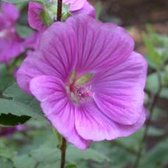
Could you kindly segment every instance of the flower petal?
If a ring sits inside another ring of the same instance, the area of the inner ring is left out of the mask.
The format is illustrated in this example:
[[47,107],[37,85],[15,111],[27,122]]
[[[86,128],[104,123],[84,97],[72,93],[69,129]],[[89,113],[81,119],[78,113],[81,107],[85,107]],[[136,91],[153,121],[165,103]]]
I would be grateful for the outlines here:
[[66,23],[71,26],[74,30],[76,34],[77,40],[77,54],[78,60],[76,68],[76,70],[80,72],[81,71],[99,70],[120,64],[122,62],[131,54],[133,50],[134,44],[133,40],[128,33],[125,32],[125,30],[118,26],[111,24],[103,24],[97,21],[91,17],[89,17],[85,15],[78,15],[68,19]]
[[74,15],[81,14],[85,14],[90,16],[94,18],[96,18],[96,11],[94,7],[88,2],[86,1],[82,9],[73,11],[70,12]]
[[58,72],[51,66],[50,65],[47,61],[48,60],[43,59],[42,54],[41,52],[28,52],[28,55],[23,62],[21,66],[17,72],[17,81],[20,87],[25,91],[29,93],[30,93],[29,84],[31,79],[39,75],[58,75]]
[[19,37],[14,34],[12,35],[15,36],[10,38],[12,39],[5,39],[1,38],[3,39],[0,38],[0,62],[4,63],[8,63],[12,60],[11,59],[16,57],[20,55],[19,54],[23,52],[24,50],[23,42]]
[[131,125],[137,122],[138,118],[140,117],[143,105],[144,97],[144,88],[145,84],[146,76],[147,65],[146,62],[142,56],[134,52],[133,52],[130,57],[129,56],[127,60],[116,67],[112,67],[111,69],[104,71],[101,72],[97,74],[96,75],[93,82],[93,86],[95,94],[94,98],[97,104],[97,105],[101,110],[106,115],[114,121],[120,124],[124,124]]
[[6,20],[10,20],[10,22],[15,23],[16,19],[17,20],[19,16],[19,11],[16,6],[10,3],[2,3],[2,4],[1,8],[3,13],[4,13],[4,17],[6,17]]
[[76,50],[77,52],[76,43],[77,45],[76,37],[75,33],[71,27],[64,23],[58,22],[56,22],[45,31],[41,37],[39,48],[43,54],[43,57],[48,58],[49,58],[50,62],[53,63],[53,67],[62,73],[64,79],[67,78],[74,68],[74,67],[76,63]]
[[102,140],[112,140],[120,137],[124,137],[130,135],[136,131],[140,128],[141,128],[145,120],[146,116],[144,110],[141,109],[141,114],[139,118],[135,124],[131,125],[122,125],[115,122],[103,114],[94,102],[92,102],[92,103],[86,106],[83,106],[79,108],[78,109],[76,112],[75,126],[77,131],[80,136],[87,140],[101,141]]
[[27,57],[23,62],[17,74],[18,74],[17,77],[18,83],[22,89],[26,91],[26,92],[30,92],[29,89],[29,83],[32,78],[38,75],[54,75],[62,80],[67,80],[67,79],[74,68],[74,66],[76,62],[76,40],[75,33],[76,32],[72,31],[71,27],[67,27],[67,25],[63,23],[59,22],[55,23],[51,26],[41,35],[39,40],[38,43],[39,43],[38,50],[34,52],[29,52],[28,56]]
[[23,44],[25,48],[34,49],[36,49],[38,45],[41,35],[41,32],[35,32],[34,34],[34,32],[26,38]]
[[36,98],[41,102],[41,106],[45,115],[52,124],[58,131],[61,134],[70,142],[82,149],[83,149],[87,148],[91,141],[87,141],[83,139],[78,135],[74,126],[75,112],[75,107],[70,103],[66,94],[65,87],[61,81],[57,78],[50,76],[39,76],[37,77],[32,79],[30,85],[31,91]]
[[76,0],[78,1],[74,0],[63,0],[63,3],[67,4],[65,5],[70,5],[70,11],[74,11],[79,10],[82,8],[83,8],[84,4],[85,4],[86,0]]
[[28,11],[28,22],[31,27],[39,31],[42,31],[46,29],[47,27],[48,26],[44,25],[42,19],[40,15],[43,10],[43,8],[42,4],[35,2],[29,2]]
[[33,96],[34,94],[38,100],[42,102],[48,97],[56,92],[60,92],[63,90],[58,88],[60,87],[57,87],[61,84],[59,84],[60,82],[63,86],[63,84],[61,80],[53,76],[41,75],[42,76],[38,76],[32,79],[30,83],[30,89],[32,94],[33,92]]

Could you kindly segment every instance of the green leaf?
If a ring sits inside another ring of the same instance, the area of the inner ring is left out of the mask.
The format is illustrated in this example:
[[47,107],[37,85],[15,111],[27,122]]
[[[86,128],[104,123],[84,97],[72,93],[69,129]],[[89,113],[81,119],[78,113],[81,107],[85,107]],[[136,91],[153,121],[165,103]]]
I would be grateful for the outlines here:
[[102,2],[98,1],[97,3],[96,1],[96,7],[95,5],[96,11],[96,18],[99,19],[100,17],[100,15],[102,11]]
[[47,10],[45,10],[41,12],[40,15],[41,18],[43,22],[46,26],[50,26],[53,22],[53,21],[49,14]]
[[0,91],[2,92],[3,91],[13,83],[13,77],[12,76],[8,74],[6,66],[2,64],[0,64]]
[[164,167],[164,165],[168,164],[167,156],[168,152],[168,139],[161,141],[160,143],[156,145],[153,149],[146,154],[145,153],[145,157],[143,158],[141,167],[146,168],[153,168]]
[[145,36],[144,35],[144,40],[147,51],[147,59],[150,66],[155,69],[159,69],[163,64],[163,60],[161,56],[157,50],[156,49],[150,38],[151,37]]
[[[135,155],[136,155],[134,151],[133,153],[135,147],[133,147],[139,145],[139,141],[137,140],[137,136],[133,136],[131,137],[127,137],[126,139],[127,139],[125,143],[125,139],[126,138],[122,138],[118,140],[114,141],[108,141],[96,143],[95,142],[94,146],[98,152],[99,151],[102,155],[104,152],[104,155],[109,157],[110,159],[110,161],[108,162],[106,161],[101,164],[100,163],[96,164],[95,168],[109,167],[110,168],[112,164],[114,168],[122,168],[126,167],[127,164],[133,160]],[[115,142],[120,140],[122,140],[122,142],[120,141],[118,146]],[[129,149],[129,150],[126,149],[130,148]],[[132,142],[132,147],[131,145]],[[121,144],[123,145],[120,145]]]
[[1,114],[0,117],[0,123],[1,125],[10,126],[18,125],[19,124],[23,124],[31,118],[31,117],[23,115],[24,116],[18,116],[10,114]]
[[38,164],[38,168],[59,168],[60,167],[60,163],[61,162],[57,161],[53,163],[48,163],[50,164],[46,163],[40,163]]
[[[150,93],[155,94],[158,92],[159,86],[159,81],[157,73],[152,73],[152,74],[148,76],[146,86],[146,88]],[[161,72],[161,81],[163,86],[161,91],[160,96],[161,98],[165,98],[168,99],[168,90],[167,86],[163,87],[165,86],[163,85],[167,85],[165,81],[165,76],[167,75],[163,72],[162,74]]]
[[32,168],[36,166],[38,166],[38,168],[55,168],[56,164],[57,166],[57,161],[59,160],[60,156],[60,151],[55,147],[56,148],[51,148],[46,146],[41,145],[38,149],[33,149],[33,150],[26,154],[16,156],[13,160],[16,168]]
[[2,140],[0,142],[0,157],[7,158],[5,159],[10,159],[16,155],[16,151],[7,144]]
[[16,83],[13,84],[6,89],[3,93],[3,97],[4,96],[8,98],[12,98],[15,101],[20,102],[26,105],[26,106],[30,106],[34,113],[39,115],[42,116],[42,114],[39,102],[33,97],[25,93],[20,89]]
[[8,159],[1,157],[0,158],[0,167],[3,168],[13,168],[13,166],[12,162]]
[[38,149],[32,150],[29,155],[36,160],[36,161],[41,163],[42,162],[46,163],[55,162],[60,158],[60,151],[55,147],[56,148],[51,148],[46,146],[42,146]]
[[163,68],[162,65],[166,64],[166,63],[168,59],[168,36],[162,35],[156,33],[151,26],[148,26],[147,29],[148,30],[146,35],[144,35],[144,40],[147,51],[147,58],[150,66],[155,69],[162,68]]
[[[126,150],[129,149],[131,150],[134,155],[135,153],[133,152],[137,152],[136,151],[139,147],[140,142],[141,142],[144,131],[144,128],[141,129],[132,135],[124,138],[120,138],[115,141],[114,140],[114,144],[116,142],[122,145],[119,147],[126,149]],[[125,148],[124,147],[125,145]]]
[[18,116],[24,116],[24,115],[26,116],[38,118],[39,116],[40,115],[36,113],[33,108],[22,103],[17,101],[4,99],[0,99],[0,114],[12,114]]
[[16,28],[17,33],[23,38],[25,38],[32,34],[33,31],[31,31],[33,30],[28,27],[23,25],[17,25]]
[[76,168],[78,167],[74,164],[69,164],[65,167],[68,168]]
[[23,155],[19,156],[13,159],[14,165],[16,168],[34,168],[37,164],[37,163],[31,156],[27,155]]
[[9,140],[3,139],[1,136],[0,141],[0,168],[13,168],[12,162],[11,159],[16,155],[16,151],[13,146],[11,142],[6,142]]
[[153,127],[150,127],[148,133],[149,136],[160,136],[164,134],[164,130],[162,129],[157,128]]
[[10,98],[14,99],[12,100],[20,101],[26,103],[30,102],[33,98],[33,97],[25,93],[20,89],[16,83],[14,83],[8,87],[3,93],[3,96]]
[[80,160],[90,160],[98,162],[107,162],[111,160],[105,155],[101,153],[99,152],[101,151],[97,151],[93,149],[90,149],[92,148],[85,150],[87,151],[82,151],[78,149],[71,146],[69,146],[67,150],[67,159],[69,162],[73,162],[75,163]]

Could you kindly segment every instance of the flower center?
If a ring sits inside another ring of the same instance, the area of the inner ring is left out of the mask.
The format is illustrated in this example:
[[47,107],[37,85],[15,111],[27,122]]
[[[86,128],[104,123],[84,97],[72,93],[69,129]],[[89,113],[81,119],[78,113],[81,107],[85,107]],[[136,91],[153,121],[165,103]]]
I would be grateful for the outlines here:
[[89,101],[93,95],[92,90],[91,84],[90,82],[92,78],[93,75],[89,73],[82,75],[78,77],[76,74],[76,72],[72,72],[69,79],[67,86],[66,84],[66,89],[68,94],[73,102],[77,104],[78,104]]

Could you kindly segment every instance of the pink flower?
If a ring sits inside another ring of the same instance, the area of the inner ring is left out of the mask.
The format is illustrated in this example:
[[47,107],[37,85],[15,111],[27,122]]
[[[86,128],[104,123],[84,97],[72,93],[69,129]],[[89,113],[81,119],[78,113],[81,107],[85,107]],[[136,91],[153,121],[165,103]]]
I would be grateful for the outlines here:
[[[44,12],[45,10],[43,4],[42,4],[35,2],[29,2],[28,13],[28,21],[30,26],[35,29],[39,31],[43,31],[44,30],[50,25],[50,20],[48,19],[43,20],[46,16],[44,16]],[[68,6],[69,6],[70,13],[73,15],[80,14],[78,13],[83,13],[90,16],[95,17],[96,13],[94,8],[91,4],[86,1],[88,0],[63,0],[63,3]],[[54,10],[54,18],[50,19],[52,20],[51,22],[54,22],[55,18],[56,20],[56,15],[57,9],[55,8],[50,11],[50,13],[52,13],[51,11]],[[51,0],[50,4],[52,2]],[[51,17],[52,14],[50,14]],[[54,6],[53,4],[52,6]],[[44,18],[42,18],[43,16]]]
[[17,132],[21,132],[26,130],[27,129],[25,125],[15,125],[17,126],[9,127],[0,127],[0,137],[3,136],[10,136],[15,133]]
[[12,58],[17,57],[20,53],[24,51],[24,48],[22,44],[23,40],[23,39],[19,37],[19,36],[16,32],[16,22],[19,16],[19,12],[17,8],[13,5],[9,3],[1,3],[0,10],[0,62],[3,63],[9,63],[9,62]]
[[90,16],[95,17],[96,13],[95,8],[86,0],[63,0],[63,1],[65,4],[70,6],[70,11],[72,14],[83,13],[81,14],[86,14]]
[[143,107],[144,95],[144,90],[146,75],[147,64],[143,57],[139,54],[133,51],[134,47],[134,42],[127,32],[122,28],[112,24],[103,24],[88,16],[80,15],[71,17],[65,23],[56,22],[45,31],[40,40],[39,48],[35,52],[31,52],[24,61],[17,73],[17,79],[18,83],[23,90],[34,95],[40,101],[42,109],[46,117],[58,131],[61,134],[69,141],[81,149],[85,149],[92,141],[111,140],[130,135],[139,129],[143,124],[145,120],[145,112]]
[[83,8],[76,10],[72,10],[73,12],[72,13],[73,15],[82,14],[82,13],[90,16],[95,18],[96,17],[96,13],[95,8],[91,5],[90,4],[90,3],[86,1],[84,4]]

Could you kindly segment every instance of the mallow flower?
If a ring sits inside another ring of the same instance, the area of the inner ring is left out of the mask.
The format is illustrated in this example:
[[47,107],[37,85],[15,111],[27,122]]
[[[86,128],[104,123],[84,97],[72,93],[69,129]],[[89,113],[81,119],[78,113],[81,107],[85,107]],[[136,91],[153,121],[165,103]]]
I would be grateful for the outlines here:
[[[29,2],[28,11],[28,21],[30,26],[35,29],[39,31],[43,31],[55,21],[56,21],[57,13],[57,0],[51,0],[44,4],[37,2]],[[63,4],[62,15],[63,19],[67,18],[70,15],[75,15],[83,13],[93,17],[95,17],[96,14],[95,9],[87,0],[63,0]]]
[[16,22],[19,16],[19,10],[13,4],[7,3],[0,3],[0,62],[3,63],[9,63],[9,62],[12,58],[17,57],[20,53],[24,51],[23,43],[23,39],[17,34],[16,29]]
[[20,87],[25,91],[35,96],[40,103],[45,116],[57,130],[60,134],[77,147],[81,149],[86,149],[92,141],[112,140],[121,137],[129,136],[139,129],[143,124],[146,117],[143,105],[144,97],[144,90],[147,66],[145,59],[138,53],[134,51],[134,41],[124,29],[116,25],[107,23],[107,24],[99,22],[89,16],[81,15],[69,17],[65,22],[56,22],[49,27],[42,35],[38,48],[36,51],[30,53],[23,62],[17,73],[17,80]]

